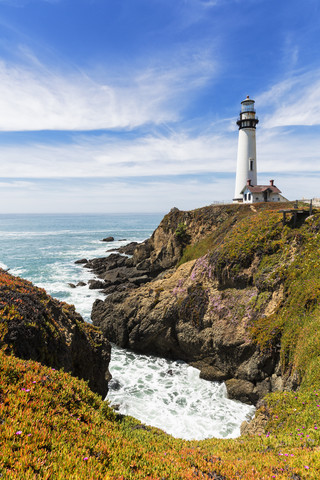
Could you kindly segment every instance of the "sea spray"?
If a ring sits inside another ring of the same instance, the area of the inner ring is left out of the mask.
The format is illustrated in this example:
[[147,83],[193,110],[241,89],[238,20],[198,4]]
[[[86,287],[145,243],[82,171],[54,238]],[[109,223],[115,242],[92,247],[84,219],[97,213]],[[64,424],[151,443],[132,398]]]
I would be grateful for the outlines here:
[[112,405],[116,405],[120,413],[132,416],[147,424],[160,428],[178,438],[199,440],[212,437],[221,438],[233,438],[240,435],[240,426],[242,421],[250,419],[255,411],[254,407],[228,399],[225,384],[200,379],[198,370],[181,361],[174,361],[156,357],[136,354],[113,346],[111,362],[109,368],[113,377],[107,398]]

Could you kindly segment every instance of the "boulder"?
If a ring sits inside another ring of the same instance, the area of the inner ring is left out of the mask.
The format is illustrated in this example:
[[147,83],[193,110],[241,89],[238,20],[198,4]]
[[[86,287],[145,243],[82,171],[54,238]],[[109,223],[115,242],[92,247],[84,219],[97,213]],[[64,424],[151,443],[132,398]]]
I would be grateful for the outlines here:
[[255,392],[255,387],[253,383],[249,381],[238,379],[233,378],[225,381],[229,399],[235,399],[239,400],[244,403],[251,404],[255,404],[258,399],[258,395]]
[[115,240],[114,237],[110,236],[108,237],[107,237],[101,240],[104,242],[113,242]]
[[84,258],[83,259],[77,260],[73,263],[77,264],[84,264],[88,263],[88,260]]
[[106,283],[102,281],[93,279],[88,281],[89,289],[102,289],[106,287]]
[[120,247],[116,250],[120,253],[128,255],[133,255],[134,251],[138,244],[137,242],[132,242],[122,247]]

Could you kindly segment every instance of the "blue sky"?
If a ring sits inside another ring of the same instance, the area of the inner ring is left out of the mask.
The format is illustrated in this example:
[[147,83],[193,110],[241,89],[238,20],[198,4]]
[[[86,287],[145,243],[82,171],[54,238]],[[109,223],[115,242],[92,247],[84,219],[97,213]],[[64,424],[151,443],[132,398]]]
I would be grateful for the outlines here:
[[236,123],[241,101],[248,94],[256,100],[256,109],[260,122],[257,128],[258,181],[263,184],[272,178],[288,199],[320,197],[320,2],[316,0],[245,0],[46,0],[0,0],[0,213],[29,212],[165,212],[174,206],[183,209],[192,209],[218,201],[229,201],[233,198],[238,134]]

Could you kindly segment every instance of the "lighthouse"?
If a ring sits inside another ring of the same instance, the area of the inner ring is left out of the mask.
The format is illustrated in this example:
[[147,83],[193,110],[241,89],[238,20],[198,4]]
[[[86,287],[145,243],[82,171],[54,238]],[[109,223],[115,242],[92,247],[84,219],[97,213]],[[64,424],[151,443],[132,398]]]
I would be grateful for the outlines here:
[[260,120],[256,117],[255,106],[255,101],[251,99],[247,96],[241,103],[240,118],[236,121],[239,127],[238,150],[237,159],[236,182],[234,200],[233,198],[234,203],[243,202],[243,196],[242,191],[247,184],[248,179],[250,181],[250,185],[257,185],[257,174],[256,151],[256,126]]

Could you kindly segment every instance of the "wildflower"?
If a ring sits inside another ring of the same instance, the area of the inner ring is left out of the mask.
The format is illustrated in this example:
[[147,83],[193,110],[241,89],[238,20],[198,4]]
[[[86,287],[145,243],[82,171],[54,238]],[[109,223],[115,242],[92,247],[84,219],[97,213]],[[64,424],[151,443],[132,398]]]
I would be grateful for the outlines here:
[[21,432],[20,430],[16,432],[16,435],[21,435],[22,434],[22,430]]
[[84,457],[83,460],[86,461],[90,458],[88,457]]

